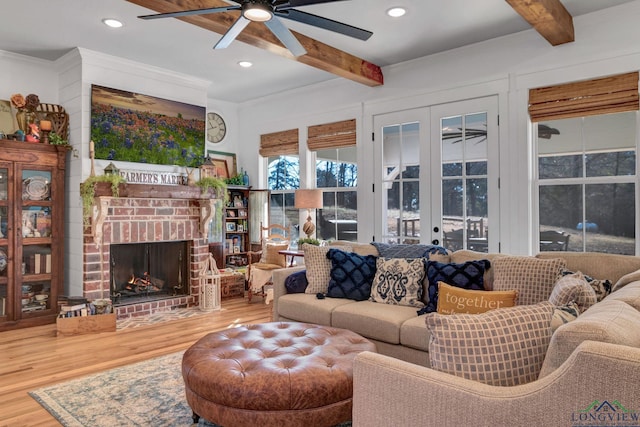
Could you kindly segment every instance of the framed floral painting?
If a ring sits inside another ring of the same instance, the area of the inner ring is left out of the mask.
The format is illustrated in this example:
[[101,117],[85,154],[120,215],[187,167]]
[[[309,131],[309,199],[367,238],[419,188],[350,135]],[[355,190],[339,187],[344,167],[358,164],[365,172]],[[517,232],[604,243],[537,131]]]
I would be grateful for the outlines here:
[[205,144],[205,107],[168,100],[147,95],[99,86],[91,85],[91,139],[95,145],[95,158],[100,159],[192,167],[199,167],[204,158]]

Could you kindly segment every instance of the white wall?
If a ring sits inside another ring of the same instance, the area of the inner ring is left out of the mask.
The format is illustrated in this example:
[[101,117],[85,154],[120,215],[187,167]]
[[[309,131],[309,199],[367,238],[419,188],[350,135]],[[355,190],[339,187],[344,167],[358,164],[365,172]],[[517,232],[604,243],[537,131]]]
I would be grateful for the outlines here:
[[[500,116],[500,173],[501,179],[500,234],[502,252],[528,254],[534,251],[531,232],[533,214],[531,172],[532,168],[531,147],[527,110],[528,92],[530,88],[621,73],[640,69],[640,32],[636,30],[640,15],[640,0],[617,7],[574,19],[576,42],[552,48],[536,31],[531,30],[384,68],[385,83],[383,87],[370,88],[340,79],[246,103],[240,107],[240,116],[252,118],[242,123],[241,137],[244,144],[251,144],[252,151],[257,152],[260,134],[300,127],[300,142],[307,140],[302,131],[310,125],[357,117],[359,125],[359,181],[362,185],[358,194],[360,240],[367,240],[373,233],[373,197],[370,191],[364,191],[374,176],[370,137],[374,115],[491,95],[498,95]],[[261,167],[256,155],[249,166],[252,170]]]

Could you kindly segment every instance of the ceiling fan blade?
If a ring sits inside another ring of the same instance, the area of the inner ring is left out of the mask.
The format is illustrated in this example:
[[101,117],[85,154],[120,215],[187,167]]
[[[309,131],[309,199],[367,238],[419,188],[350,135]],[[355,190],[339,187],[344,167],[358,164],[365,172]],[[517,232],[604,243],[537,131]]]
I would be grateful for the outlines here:
[[270,20],[264,22],[265,24],[283,44],[294,56],[294,57],[298,57],[307,53],[305,49],[286,26],[276,17],[274,17]]
[[241,15],[227,31],[214,47],[214,49],[222,49],[228,47],[233,40],[235,40],[238,35],[251,21],[245,18]]
[[365,41],[369,39],[373,34],[372,32],[333,20],[293,9],[289,9],[283,12],[277,11],[273,13],[278,16],[321,28],[349,36]]
[[161,18],[166,18],[187,16],[209,14],[229,11],[234,10],[241,10],[241,6],[227,6],[223,7],[209,8],[188,10],[156,14],[138,16],[138,18],[146,20],[156,19]]
[[279,4],[281,2],[283,10],[286,9],[311,5],[327,3],[339,1],[346,1],[344,0],[276,0],[274,5],[276,8],[280,7]]

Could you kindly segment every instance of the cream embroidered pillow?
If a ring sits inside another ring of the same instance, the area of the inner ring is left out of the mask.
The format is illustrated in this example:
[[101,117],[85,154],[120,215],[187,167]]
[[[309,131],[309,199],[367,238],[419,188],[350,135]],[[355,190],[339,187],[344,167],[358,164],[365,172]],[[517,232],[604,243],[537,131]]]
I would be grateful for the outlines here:
[[370,301],[398,305],[410,306],[420,308],[424,307],[424,303],[421,301],[423,289],[422,282],[425,275],[424,263],[422,258],[411,259],[399,258],[386,258],[378,257],[376,264],[376,273],[372,284]]

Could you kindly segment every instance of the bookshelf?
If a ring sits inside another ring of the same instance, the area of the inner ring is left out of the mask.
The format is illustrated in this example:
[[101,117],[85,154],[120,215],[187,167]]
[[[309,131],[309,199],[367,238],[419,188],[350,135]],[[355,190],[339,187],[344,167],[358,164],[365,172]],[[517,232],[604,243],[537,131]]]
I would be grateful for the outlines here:
[[227,190],[229,194],[229,199],[225,207],[224,218],[224,248],[223,250],[225,267],[245,267],[248,263],[248,253],[250,250],[250,229],[249,212],[250,206],[249,199],[250,187],[236,186],[229,186]]

